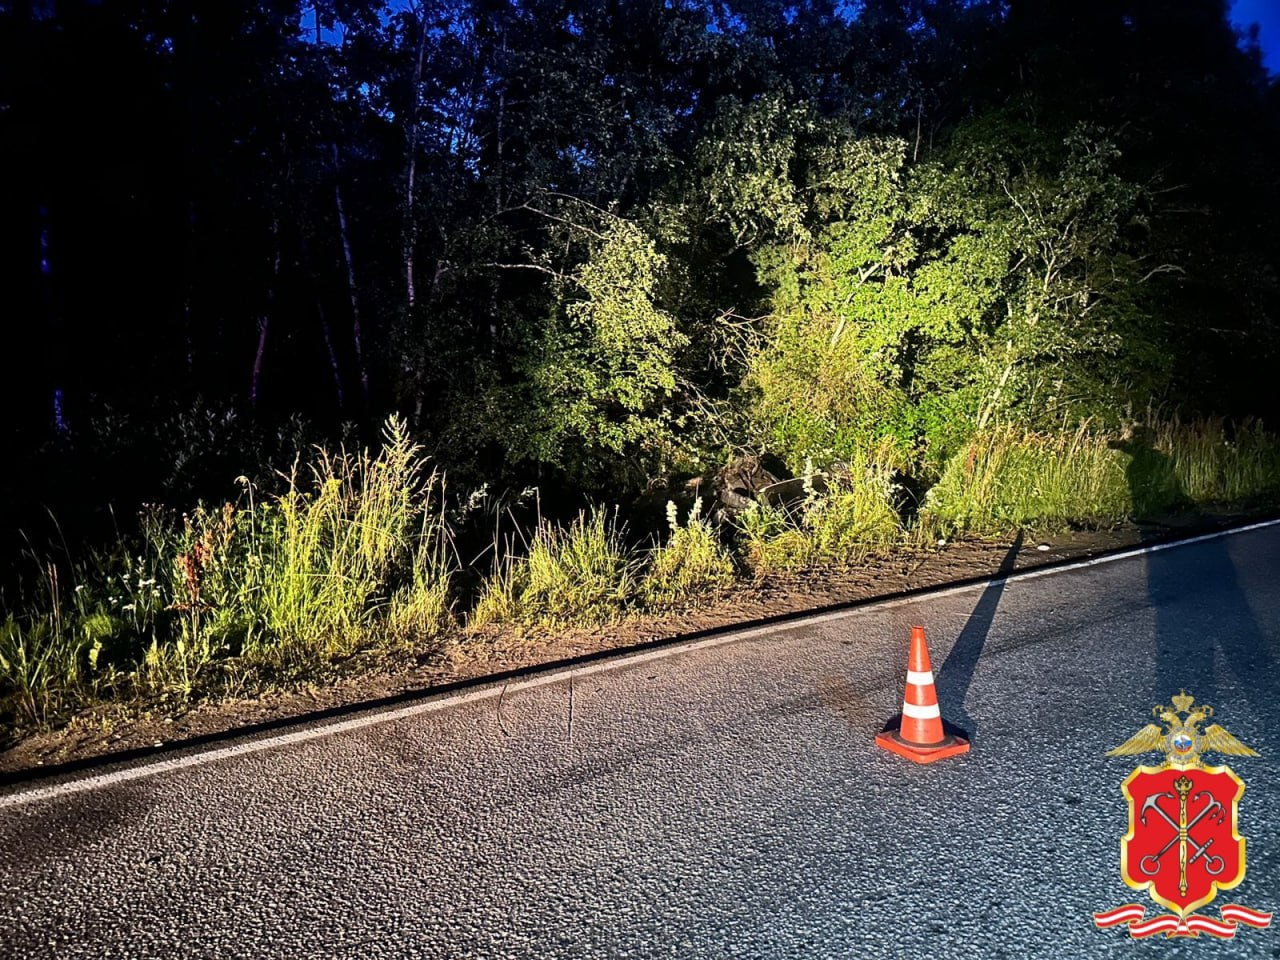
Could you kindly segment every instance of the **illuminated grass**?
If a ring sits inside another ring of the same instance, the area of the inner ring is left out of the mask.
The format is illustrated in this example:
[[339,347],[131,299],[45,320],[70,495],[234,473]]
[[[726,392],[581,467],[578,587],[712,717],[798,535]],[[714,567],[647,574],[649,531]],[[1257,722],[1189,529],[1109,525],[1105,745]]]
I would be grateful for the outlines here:
[[722,544],[712,523],[701,516],[702,502],[700,498],[695,500],[684,525],[679,524],[677,508],[674,503],[668,502],[667,515],[670,535],[667,541],[652,550],[640,590],[640,603],[647,609],[659,610],[687,605],[722,594],[733,583],[735,574],[732,558]]
[[[26,590],[8,598],[0,625],[0,715],[22,729],[61,722],[88,706],[109,702],[180,706],[189,700],[286,678],[315,679],[355,653],[374,657],[390,648],[415,653],[437,652],[450,638],[466,639],[454,615],[454,563],[441,476],[430,470],[398,421],[391,421],[378,454],[316,451],[289,471],[272,494],[245,483],[241,502],[175,514],[155,507],[142,513],[140,536],[62,564],[39,560]],[[1253,422],[1233,431],[1220,420],[1154,423],[1120,438],[1089,430],[1034,434],[1007,427],[971,439],[926,497],[914,530],[903,531],[890,470],[875,453],[824,478],[809,470],[802,498],[790,504],[756,504],[724,532],[703,515],[699,500],[683,520],[669,503],[667,539],[647,549],[626,544],[616,511],[596,508],[561,526],[540,518],[530,533],[509,538],[465,623],[472,627],[510,626],[547,631],[609,623],[631,614],[666,613],[722,596],[735,582],[734,547],[756,579],[783,572],[851,567],[914,536],[999,535],[1015,530],[1110,525],[1127,518],[1159,515],[1188,505],[1265,503],[1280,495],[1280,442]]]
[[510,622],[548,626],[605,623],[620,617],[637,588],[637,561],[624,546],[616,521],[598,508],[581,514],[565,529],[540,519],[523,556],[506,551],[487,581],[469,622],[473,626]]
[[448,530],[440,510],[442,477],[429,472],[401,423],[389,420],[382,450],[377,455],[316,452],[305,466],[295,465],[278,494],[265,497],[247,484],[242,504],[210,509],[199,507],[180,519],[154,508],[143,514],[140,537],[65,567],[44,565],[41,590],[24,593],[0,626],[0,702],[7,700],[15,719],[27,725],[47,725],[98,699],[186,699],[206,687],[239,680],[262,670],[300,675],[361,649],[393,644],[414,649],[429,649],[452,628],[451,580],[454,567],[447,555]]
[[922,506],[920,528],[929,534],[947,535],[959,532],[998,535],[1022,528],[1054,530],[1069,526],[1106,527],[1130,518],[1153,517],[1190,505],[1247,503],[1280,491],[1280,443],[1255,423],[1246,424],[1230,438],[1222,420],[1210,419],[1184,423],[1172,421],[1137,428],[1124,440],[1091,431],[1087,424],[1072,432],[1049,434],[1027,433],[1008,427],[977,436],[949,464]]
[[1083,427],[1073,432],[1058,434],[1025,433],[1008,427],[975,437],[947,466],[938,483],[927,494],[920,515],[921,528],[942,535],[966,532],[996,535],[1022,528],[1060,528],[1072,523],[1088,526],[1109,525],[1131,514],[1131,502],[1125,467],[1130,458],[1110,445],[1106,437],[1095,436]]
[[807,479],[804,500],[793,506],[775,506],[757,503],[741,515],[739,524],[746,561],[757,576],[823,566],[846,567],[862,562],[870,554],[898,542],[904,533],[902,523],[893,503],[891,468],[867,459],[850,467],[847,474],[830,477],[823,490]]

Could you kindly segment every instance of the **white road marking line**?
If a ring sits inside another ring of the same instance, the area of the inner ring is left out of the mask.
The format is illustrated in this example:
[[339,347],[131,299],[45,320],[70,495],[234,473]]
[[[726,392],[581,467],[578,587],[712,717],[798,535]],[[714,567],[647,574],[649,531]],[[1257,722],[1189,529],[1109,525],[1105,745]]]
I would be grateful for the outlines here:
[[828,623],[862,614],[870,608],[893,608],[912,603],[984,589],[990,584],[1010,580],[1030,580],[1280,525],[1279,518],[1198,536],[1184,540],[1147,546],[1046,569],[1015,571],[974,583],[943,588],[916,595],[895,598],[775,624],[756,627],[640,653],[625,653],[591,664],[566,669],[515,682],[497,683],[465,692],[440,696],[403,707],[256,740],[0,796],[0,809],[46,800],[236,757],[305,742],[521,691],[696,651],[750,639],[783,630]]

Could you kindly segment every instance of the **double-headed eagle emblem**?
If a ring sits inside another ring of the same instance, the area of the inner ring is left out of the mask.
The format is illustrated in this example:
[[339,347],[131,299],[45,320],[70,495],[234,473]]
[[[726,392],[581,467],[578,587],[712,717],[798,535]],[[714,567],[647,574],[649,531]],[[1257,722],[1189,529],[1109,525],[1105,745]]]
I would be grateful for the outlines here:
[[1256,752],[1244,744],[1219,724],[1212,723],[1201,732],[1200,725],[1213,716],[1213,707],[1207,704],[1195,704],[1195,699],[1183,689],[1180,694],[1171,698],[1171,705],[1157,705],[1151,712],[1164,724],[1149,723],[1122,744],[1107,752],[1107,756],[1122,756],[1161,751],[1166,754],[1165,767],[1185,767],[1198,766],[1200,755],[1211,751],[1238,756],[1258,756]]
[[1204,766],[1200,756],[1211,751],[1236,756],[1259,755],[1217,723],[1208,723],[1215,710],[1207,704],[1198,704],[1184,689],[1167,704],[1151,710],[1160,723],[1150,723],[1106,755],[1125,756],[1158,751],[1165,756],[1161,766],[1138,766],[1120,785],[1128,807],[1128,830],[1120,840],[1120,877],[1129,888],[1146,891],[1154,902],[1172,912],[1147,918],[1143,904],[1130,903],[1093,915],[1099,930],[1126,924],[1132,938],[1143,938],[1162,933],[1169,937],[1234,937],[1240,924],[1261,929],[1270,925],[1271,915],[1234,902],[1223,905],[1218,918],[1194,912],[1213,901],[1219,892],[1239,887],[1245,876],[1246,841],[1238,831],[1239,803],[1245,784],[1228,766]]

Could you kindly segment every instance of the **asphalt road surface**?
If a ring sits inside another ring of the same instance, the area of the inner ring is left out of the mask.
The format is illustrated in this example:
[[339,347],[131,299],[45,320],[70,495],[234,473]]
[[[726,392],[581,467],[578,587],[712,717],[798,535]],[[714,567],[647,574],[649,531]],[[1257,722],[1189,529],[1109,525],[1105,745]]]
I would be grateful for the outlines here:
[[[0,957],[540,958],[582,957],[833,958],[1280,957],[1280,929],[1241,929],[1235,941],[1131,940],[1122,929],[1098,931],[1090,915],[1134,901],[1157,908],[1119,879],[1119,841],[1128,817],[1119,784],[1140,758],[1106,758],[1103,753],[1135,732],[1181,687],[1218,708],[1214,719],[1262,755],[1227,759],[1246,783],[1239,826],[1247,841],[1247,878],[1202,913],[1229,902],[1275,912],[1280,893],[1280,525],[1095,565],[865,608],[675,653],[549,679],[292,742],[81,784],[0,796]],[[909,627],[927,627],[944,717],[971,733],[971,753],[921,767],[873,746],[873,736],[901,705]]]

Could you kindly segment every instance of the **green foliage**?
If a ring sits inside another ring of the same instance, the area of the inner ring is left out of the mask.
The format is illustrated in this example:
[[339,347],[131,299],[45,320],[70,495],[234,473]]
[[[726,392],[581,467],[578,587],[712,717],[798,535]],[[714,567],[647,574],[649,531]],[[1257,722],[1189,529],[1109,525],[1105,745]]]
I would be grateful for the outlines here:
[[653,242],[634,222],[606,217],[601,233],[590,229],[593,238],[588,257],[574,269],[563,289],[561,302],[538,335],[527,360],[521,409],[511,411],[511,452],[517,457],[564,466],[581,479],[599,460],[638,456],[653,466],[678,445],[669,401],[678,388],[676,357],[687,341],[674,319],[654,302],[655,287],[666,263]]
[[757,576],[824,566],[852,567],[877,550],[883,549],[902,539],[903,525],[893,505],[892,469],[883,463],[864,455],[842,474],[828,475],[820,485],[811,470],[806,470],[804,499],[795,506],[756,503],[738,518],[747,562]]
[[[65,4],[10,24],[13,76],[41,78],[16,90],[15,117],[44,117],[48,92],[77,88],[84,120],[115,115],[127,176],[58,179],[51,249],[98,253],[24,268],[62,306],[64,369],[87,372],[65,394],[74,460],[48,457],[67,503],[167,496],[179,503],[222,502],[221,481],[240,470],[264,488],[254,461],[273,443],[269,425],[303,404],[334,438],[347,418],[374,420],[388,398],[475,480],[524,484],[552,473],[598,493],[636,486],[680,457],[707,460],[729,447],[768,447],[790,463],[849,456],[880,437],[893,437],[920,476],[933,477],[973,430],[1007,422],[1042,429],[1178,396],[1209,410],[1264,413],[1265,377],[1235,377],[1241,361],[1262,372],[1275,360],[1278,110],[1255,50],[1241,49],[1222,3],[1033,5],[1010,16],[1008,4],[587,3],[508,5],[462,1],[443,4],[270,4],[176,26],[164,4]],[[138,215],[115,224],[127,240],[184,232],[158,250],[158,275],[181,278],[181,290],[125,284],[133,242],[99,243],[103,212],[127,208]],[[12,408],[27,455],[52,439],[48,396]],[[155,111],[194,75],[206,96],[178,98],[184,122],[154,124]],[[157,421],[157,396],[194,385],[208,398]],[[180,150],[192,161],[182,181],[148,174],[148,163]],[[40,169],[52,141],[19,137]],[[127,331],[92,322],[103,311],[131,316]],[[94,424],[89,393],[117,411]],[[85,85],[58,73],[77,64],[96,79]],[[253,416],[232,402],[250,388]]]
[[949,536],[962,532],[999,536],[1021,528],[1060,529],[1070,524],[1108,526],[1130,515],[1133,506],[1125,468],[1129,458],[1111,446],[1105,436],[1096,435],[1084,426],[1073,432],[1049,434],[1026,433],[1007,426],[976,436],[947,466],[939,482],[927,494],[920,513],[921,529],[932,535]]
[[811,148],[803,166],[809,175],[796,194],[803,203],[803,217],[783,209],[771,235],[784,239],[755,249],[754,256],[761,282],[773,291],[769,323],[749,362],[747,383],[757,401],[752,412],[760,441],[772,447],[793,464],[815,455],[822,459],[849,458],[881,436],[908,399],[902,388],[906,328],[912,318],[903,271],[912,258],[913,242],[902,226],[907,213],[903,184],[906,147],[902,141],[855,137],[828,125],[821,144]]
[[721,100],[714,123],[698,148],[696,160],[704,172],[701,186],[707,205],[727,223],[736,244],[743,246],[780,239],[786,241],[803,235],[807,210],[796,181],[797,168],[804,140],[814,129],[815,119],[805,104],[788,104],[781,96],[773,94],[745,103],[731,96]]
[[[47,259],[27,258],[21,289],[48,288],[64,393],[9,404],[19,468],[0,476],[0,531],[30,526],[34,505],[54,501],[89,531],[4,614],[0,690],[27,723],[64,715],[101,695],[194,696],[237,675],[311,670],[374,644],[429,645],[450,632],[453,571],[436,505],[441,489],[399,427],[377,456],[317,453],[278,478],[270,472],[313,438],[294,411],[304,407],[328,437],[350,436],[348,417],[374,424],[388,401],[472,484],[552,484],[617,501],[688,464],[703,470],[741,451],[777,454],[787,464],[858,465],[792,509],[761,506],[745,519],[748,552],[757,570],[846,562],[896,535],[884,471],[891,465],[921,488],[940,478],[925,519],[943,530],[1096,523],[1216,500],[1235,503],[1275,495],[1276,442],[1259,427],[1165,423],[1120,440],[1127,412],[1178,398],[1183,414],[1268,414],[1280,311],[1280,102],[1254,51],[1241,48],[1222,3],[1126,4],[934,4],[458,3],[228,6],[220,17],[173,18],[166,4],[45,4],[45,15],[9,17],[6,53],[14,65],[16,142],[32,170],[72,162],[22,125],[74,89],[72,130],[110,117],[120,176],[53,178]],[[609,532],[538,527],[527,556],[505,559],[482,602],[479,620],[599,619],[636,604],[660,607],[723,584],[730,570],[711,525],[695,514],[653,553],[644,575]],[[184,515],[149,511],[138,535],[86,554],[100,502],[197,504]],[[140,243],[159,257],[150,288],[124,282]],[[148,167],[177,150],[190,160],[179,181]],[[14,324],[7,345],[17,354],[39,344]],[[156,123],[157,105],[182,105],[184,122]],[[224,506],[235,472],[247,474],[238,501]],[[194,75],[203,95],[176,98]]]
[[1280,491],[1280,442],[1255,423],[1244,424],[1229,440],[1222,420],[1212,418],[1186,423],[1167,421],[1139,427],[1123,440],[1084,425],[1072,432],[1034,434],[1003,426],[977,436],[947,466],[939,482],[927,494],[920,518],[922,532],[945,536],[963,532],[1000,536],[1022,527],[1053,530],[1071,526],[1108,526],[1130,517],[1153,517],[1193,504],[1247,503]]
[[[786,153],[793,189],[770,207],[759,193],[743,199],[755,220],[773,219],[752,252],[760,281],[770,292],[770,313],[749,357],[747,377],[754,442],[775,450],[789,462],[847,457],[886,436],[914,455],[925,474],[939,468],[969,433],[999,419],[1036,425],[1069,415],[1111,413],[1123,399],[1148,398],[1167,378],[1141,297],[1142,276],[1130,246],[1142,223],[1144,193],[1115,172],[1118,152],[1103,130],[1080,126],[1063,140],[998,116],[971,122],[956,134],[952,146],[924,161],[913,161],[906,140],[858,135],[839,124],[808,122],[804,143],[776,110],[764,135],[779,141],[760,150]],[[716,209],[730,225],[738,221],[725,204],[738,198],[729,192]],[[708,191],[717,198],[726,190],[711,176]],[[760,168],[778,176],[778,163]]]
[[495,571],[487,581],[469,623],[474,627],[506,622],[551,626],[606,623],[619,617],[637,590],[637,565],[624,546],[616,521],[599,508],[580,514],[566,529],[540,519],[522,557],[509,551],[497,561]]
[[732,558],[722,544],[712,523],[701,516],[702,500],[698,498],[691,509],[684,525],[680,524],[675,503],[668,501],[667,514],[670,535],[666,542],[654,548],[640,590],[641,601],[647,609],[666,609],[713,597],[727,589],[733,583],[735,572]]
[[45,567],[42,593],[26,598],[24,614],[7,618],[0,636],[0,690],[10,689],[26,723],[46,723],[104,695],[188,698],[218,680],[262,669],[308,670],[367,646],[389,641],[416,649],[435,643],[449,630],[452,568],[446,550],[449,529],[439,511],[440,475],[424,475],[424,461],[399,420],[390,420],[381,452],[332,455],[319,448],[302,475],[296,462],[280,494],[262,499],[246,481],[246,503],[211,509],[199,506],[177,523],[158,508],[144,511],[138,543],[123,542],[71,568],[76,585],[68,597],[60,587],[57,566]]
[[1145,229],[1149,199],[1142,188],[1116,173],[1120,153],[1107,131],[1081,124],[1059,143],[1038,129],[1018,125],[996,115],[957,134],[953,165],[938,181],[944,195],[987,197],[978,212],[970,201],[954,206],[952,214],[975,221],[980,239],[1005,251],[1008,264],[996,319],[978,345],[986,368],[979,428],[1002,414],[1036,424],[1082,414],[1115,421],[1113,411],[1124,399],[1146,399],[1165,385],[1166,363],[1156,344],[1158,325],[1144,307],[1142,280],[1154,264],[1140,268],[1132,248]]

